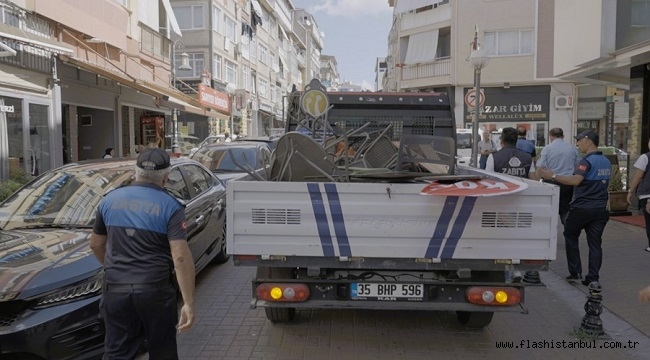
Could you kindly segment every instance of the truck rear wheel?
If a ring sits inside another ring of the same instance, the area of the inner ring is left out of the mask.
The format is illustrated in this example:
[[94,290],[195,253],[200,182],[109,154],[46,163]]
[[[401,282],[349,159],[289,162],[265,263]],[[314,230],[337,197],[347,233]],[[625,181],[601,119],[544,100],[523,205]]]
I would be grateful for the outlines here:
[[[293,268],[258,267],[256,278],[280,280],[285,279],[294,279],[294,273]],[[267,307],[265,309],[267,319],[275,323],[278,322],[290,322],[295,317],[295,308],[279,307]]]
[[457,318],[460,323],[466,327],[471,328],[483,328],[487,326],[491,323],[493,316],[494,312],[480,312],[460,311],[456,311]]
[[266,307],[265,312],[268,320],[275,323],[280,322],[289,322],[294,319],[295,313],[295,308],[286,308],[270,307]]

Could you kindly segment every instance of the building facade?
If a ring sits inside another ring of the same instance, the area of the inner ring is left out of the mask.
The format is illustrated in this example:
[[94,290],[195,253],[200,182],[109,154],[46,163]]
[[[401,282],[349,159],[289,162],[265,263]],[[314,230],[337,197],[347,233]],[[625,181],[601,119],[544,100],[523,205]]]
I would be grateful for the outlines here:
[[[489,59],[488,66],[481,70],[480,84],[483,90],[479,98],[484,102],[480,109],[479,126],[485,131],[495,131],[508,126],[525,126],[528,130],[527,137],[539,146],[544,146],[548,140],[548,130],[553,127],[563,127],[568,137],[574,133],[574,112],[571,105],[557,106],[556,99],[563,97],[574,97],[575,88],[572,82],[556,78],[553,71],[553,14],[548,4],[553,2],[531,0],[475,1],[471,2],[440,0],[416,1],[392,0],[388,2],[394,9],[394,23],[388,37],[387,71],[383,83],[384,89],[390,91],[449,91],[454,99],[457,128],[471,128],[474,108],[472,101],[475,70],[467,60],[471,52],[476,28],[479,34],[479,46]],[[516,14],[516,16],[500,16],[505,13]]]

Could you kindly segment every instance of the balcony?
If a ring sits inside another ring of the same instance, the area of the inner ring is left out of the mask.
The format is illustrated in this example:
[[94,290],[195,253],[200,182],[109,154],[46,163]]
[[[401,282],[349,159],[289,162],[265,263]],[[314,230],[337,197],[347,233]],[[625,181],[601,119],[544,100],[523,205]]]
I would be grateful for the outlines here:
[[412,65],[403,66],[401,70],[401,77],[402,81],[416,80],[447,76],[451,76],[451,59],[447,57],[448,58],[442,58],[436,59],[433,63]]
[[400,24],[400,31],[406,31],[429,25],[452,21],[451,20],[452,16],[451,5],[449,3],[438,6],[437,8],[417,13],[407,13],[403,14]]

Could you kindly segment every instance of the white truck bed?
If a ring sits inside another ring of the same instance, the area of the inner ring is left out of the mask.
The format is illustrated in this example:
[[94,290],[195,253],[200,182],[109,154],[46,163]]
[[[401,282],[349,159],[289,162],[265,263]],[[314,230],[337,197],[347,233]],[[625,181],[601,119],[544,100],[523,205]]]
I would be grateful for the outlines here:
[[400,258],[431,259],[434,263],[449,259],[474,259],[555,260],[556,252],[559,192],[556,186],[528,180],[524,180],[529,186],[516,194],[488,197],[428,196],[420,194],[426,183],[320,182],[277,182],[231,181],[227,187],[227,251],[234,255],[323,257],[354,258]]

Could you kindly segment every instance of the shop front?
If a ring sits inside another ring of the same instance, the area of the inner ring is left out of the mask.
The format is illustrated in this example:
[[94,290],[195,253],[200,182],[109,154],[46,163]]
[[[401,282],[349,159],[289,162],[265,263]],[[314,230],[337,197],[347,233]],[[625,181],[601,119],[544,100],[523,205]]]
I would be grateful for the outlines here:
[[56,159],[60,159],[59,154],[54,155],[55,150],[60,148],[60,138],[54,134],[60,133],[52,112],[53,104],[52,94],[48,87],[47,75],[22,69],[20,72],[10,66],[0,65],[0,78],[13,80],[0,84],[0,180],[5,179],[20,171],[36,176],[58,165]]
[[[495,134],[500,132],[504,127],[523,127],[527,129],[527,139],[532,141],[538,146],[545,146],[548,140],[551,86],[524,86],[505,88],[483,88],[485,99],[479,115],[479,129]],[[474,109],[464,105],[464,122],[465,128],[471,128],[474,115]],[[465,94],[472,88],[464,88]]]

